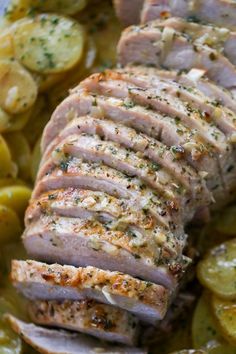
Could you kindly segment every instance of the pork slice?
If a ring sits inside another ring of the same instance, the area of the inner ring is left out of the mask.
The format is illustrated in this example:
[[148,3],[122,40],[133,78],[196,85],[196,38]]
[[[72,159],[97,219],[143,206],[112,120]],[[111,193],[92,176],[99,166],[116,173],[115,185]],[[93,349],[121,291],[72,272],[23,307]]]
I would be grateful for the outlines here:
[[144,1],[145,0],[128,0],[130,1],[124,0],[113,0],[114,5],[115,9],[117,15],[124,25],[128,26],[134,23],[139,23],[140,21],[140,15]]
[[137,339],[139,331],[138,321],[133,315],[128,312],[113,306],[99,303],[93,300],[83,299],[85,300],[73,301],[69,300],[61,301],[31,301],[28,305],[28,309],[31,320],[36,324],[66,329],[91,335],[100,339],[129,345],[133,345],[137,344]]
[[203,198],[208,192],[205,187],[205,183],[202,179],[196,172],[185,160],[181,159],[176,160],[169,147],[157,140],[142,133],[138,133],[135,129],[123,125],[104,118],[99,119],[90,116],[74,118],[62,131],[59,135],[48,147],[44,154],[42,163],[49,158],[52,151],[63,139],[71,135],[86,133],[92,135],[98,134],[103,139],[116,142],[127,148],[131,149],[142,154],[154,162],[166,168],[170,174],[173,174],[184,187],[196,197],[199,193]]
[[147,351],[142,349],[115,345],[109,345],[89,336],[82,334],[67,332],[63,330],[46,329],[40,326],[37,326],[31,323],[26,323],[9,314],[7,318],[13,330],[20,335],[22,339],[40,353],[45,354],[94,354],[100,352],[107,354],[147,354]]
[[102,192],[97,192],[86,190],[81,190],[70,188],[65,190],[58,190],[50,191],[44,194],[38,199],[32,200],[25,214],[25,222],[26,226],[30,226],[35,221],[39,219],[41,215],[54,215],[91,220],[96,220],[104,224],[108,230],[127,232],[135,238],[137,242],[141,242],[141,237],[144,240],[155,240],[156,245],[161,244],[163,251],[160,253],[164,254],[164,248],[167,257],[167,250],[170,258],[176,257],[176,254],[181,254],[185,245],[186,241],[184,237],[176,242],[165,242],[167,237],[175,237],[169,232],[156,223],[155,219],[147,212],[139,209],[129,201],[122,199],[118,199]]
[[148,106],[155,110],[168,115],[174,118],[177,117],[186,125],[191,129],[197,129],[199,134],[204,141],[212,146],[221,153],[226,151],[227,146],[225,136],[215,127],[210,125],[201,115],[201,113],[189,104],[182,102],[179,98],[172,95],[165,91],[161,91],[158,87],[152,87],[150,83],[146,80],[137,79],[132,75],[124,75],[111,71],[106,71],[105,73],[95,74],[81,82],[79,86],[74,90],[80,93],[80,88],[88,90],[93,93],[111,96],[124,99],[127,98],[131,98],[134,105],[139,104],[146,107]]
[[[147,89],[150,87],[155,88],[157,92],[166,93],[172,96],[179,98],[181,101],[186,102],[194,109],[198,112],[202,119],[204,119],[210,125],[215,124],[217,128],[223,132],[229,139],[236,134],[236,116],[234,112],[216,103],[207,98],[205,94],[204,94],[196,88],[183,85],[179,82],[177,83],[172,80],[165,79],[157,73],[153,77],[153,70],[148,70],[151,68],[139,67],[134,67],[129,69],[116,71],[121,75],[121,79]],[[213,134],[215,135],[219,135],[217,129]],[[221,134],[221,140],[225,140],[224,136]]]
[[96,163],[100,162],[117,170],[131,177],[135,176],[152,189],[155,190],[158,195],[162,196],[163,201],[174,203],[179,209],[184,209],[187,203],[190,211],[191,206],[192,207],[196,208],[196,201],[191,200],[191,194],[175,179],[174,175],[170,175],[166,169],[144,157],[138,153],[133,152],[132,150],[121,147],[120,144],[109,141],[105,141],[96,135],[91,136],[85,133],[81,135],[72,135],[66,138],[58,145],[52,153],[52,159],[50,159],[39,169],[39,178],[47,173],[58,160],[60,161],[62,155],[80,158],[85,161],[91,161]]
[[[124,82],[123,80],[119,80],[119,74],[108,72],[102,74],[94,75],[82,82],[76,90],[79,94],[80,86],[97,94],[117,95],[118,97],[123,96],[121,98],[130,97],[135,104],[148,105],[153,109],[159,111],[161,109],[162,113],[171,114],[174,118],[176,116],[191,128],[196,130],[205,143],[208,148],[208,152],[209,160],[214,161],[215,159],[215,168],[214,170],[207,168],[206,171],[214,176],[214,182],[210,181],[210,189],[215,185],[215,177],[218,173],[219,183],[218,182],[219,188],[215,193],[217,199],[224,199],[225,188],[226,189],[233,184],[232,175],[227,173],[229,166],[233,165],[234,157],[232,153],[232,148],[223,133],[213,125],[209,124],[206,120],[202,118],[198,110],[194,109],[190,104],[185,104],[175,97],[171,97],[165,93],[158,92],[158,90],[152,88],[148,89]],[[226,172],[226,178],[224,178]]]
[[53,264],[47,264],[34,261],[15,261],[12,262],[12,270],[11,275],[14,286],[27,298],[34,300],[72,300],[77,301],[86,298],[93,299],[106,304],[111,304],[135,314],[146,322],[155,322],[161,319],[165,316],[170,298],[170,292],[162,286],[134,278],[126,274],[104,270],[92,267],[76,268],[72,266]]
[[72,217],[76,217],[88,219],[97,219],[105,223],[111,229],[119,228],[124,230],[131,225],[135,225],[146,230],[152,230],[156,223],[153,217],[146,211],[141,210],[134,204],[130,200],[120,199],[103,192],[88,190],[80,190],[76,188],[68,188],[66,189],[54,190],[46,192],[40,196],[40,198],[31,200],[30,204],[25,213],[25,222],[26,226],[30,225],[33,221],[38,219],[42,213],[44,215],[49,215],[54,213],[61,216]]
[[[200,20],[218,25],[219,26],[231,27],[235,28],[236,24],[236,6],[234,1],[230,0],[193,0],[195,1],[188,0],[169,0],[171,1],[163,0],[145,0],[143,8],[141,15],[141,19],[142,23],[145,23],[154,20],[158,18],[166,18],[172,16],[184,17],[195,20]],[[137,21],[132,23],[138,23]]]
[[124,66],[130,64],[153,65],[157,67],[162,67],[167,69],[182,70],[189,70],[194,67],[205,70],[207,76],[218,84],[226,88],[230,88],[235,86],[236,78],[236,70],[233,64],[223,55],[215,49],[192,40],[184,34],[167,27],[163,30],[158,27],[158,22],[153,21],[147,25],[130,27],[124,31],[118,45],[118,55],[120,64]]
[[166,20],[160,20],[157,22],[160,28],[170,27],[179,32],[181,32],[189,36],[192,40],[196,41],[201,44],[205,44],[221,52],[235,65],[236,63],[236,48],[235,50],[236,42],[236,32],[231,31],[227,28],[217,27],[209,24],[205,25],[201,23],[196,23],[188,21],[182,18],[172,17]]
[[165,201],[152,190],[139,181],[141,180],[134,177],[127,176],[121,172],[100,163],[94,163],[84,162],[80,159],[76,158],[62,158],[62,160],[58,162],[58,167],[54,168],[44,177],[38,181],[32,195],[33,198],[38,197],[42,192],[56,189],[73,187],[76,188],[101,191],[119,198],[128,199],[132,200],[140,209],[149,211],[158,222],[169,229],[177,231],[181,223],[182,217],[178,208],[174,203]]
[[[177,72],[172,72],[171,74],[173,79],[177,81],[183,85],[187,85],[191,87],[195,87],[205,95],[212,100],[216,107],[219,105],[225,106],[235,113],[236,113],[236,104],[231,91],[221,87],[217,85],[206,77],[205,76],[205,71],[197,69],[191,69],[188,73],[184,73],[180,74]],[[158,73],[164,77],[169,77],[169,72],[162,70]]]
[[23,243],[28,253],[31,257],[48,262],[56,262],[69,264],[77,266],[85,266],[89,264],[104,269],[117,270],[123,272],[127,272],[132,275],[171,287],[177,286],[177,281],[185,271],[190,262],[190,259],[182,255],[182,250],[186,241],[185,235],[176,237],[169,232],[163,232],[162,228],[156,228],[147,235],[135,230],[129,230],[125,232],[117,230],[110,230],[96,220],[89,220],[77,218],[72,218],[53,215],[41,217],[27,227],[23,235]]
[[[170,116],[160,114],[149,107],[143,107],[133,103],[131,99],[121,99],[88,94],[79,92],[80,94],[75,93],[70,96],[59,105],[45,129],[42,140],[42,150],[45,151],[47,147],[55,138],[64,127],[78,115],[82,115],[90,114],[100,117],[104,117],[133,128],[140,132],[144,133],[161,141],[170,148],[172,153],[174,153],[175,159],[180,160],[183,153],[187,154],[188,161],[197,169],[201,171],[209,170],[210,171],[215,171],[215,163],[213,159],[207,157],[210,147],[205,145],[200,138],[196,129],[190,129],[182,124],[179,117],[171,118]],[[178,146],[183,146],[182,153]]]
[[[141,66],[140,69],[147,71],[150,75],[154,75],[168,80],[174,81],[188,87],[191,91],[191,88],[195,88],[201,92],[212,101],[212,102],[216,107],[220,105],[229,108],[231,111],[236,112],[236,104],[231,91],[221,87],[217,85],[212,81],[209,80],[205,75],[205,71],[200,69],[192,69],[188,72],[183,72],[164,70],[160,70],[156,68],[151,67],[147,67]],[[137,66],[134,67],[138,70],[140,68]],[[133,69],[132,65],[130,68]]]

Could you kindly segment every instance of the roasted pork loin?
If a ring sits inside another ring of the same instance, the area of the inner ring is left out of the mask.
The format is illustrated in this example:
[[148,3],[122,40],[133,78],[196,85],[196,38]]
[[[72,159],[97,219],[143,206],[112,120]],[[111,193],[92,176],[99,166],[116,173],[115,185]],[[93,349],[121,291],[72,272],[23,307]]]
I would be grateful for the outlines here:
[[[33,321],[40,325],[56,327],[84,333],[75,335],[22,323],[11,316],[10,321],[16,332],[22,332],[29,343],[43,352],[61,353],[60,349],[71,347],[70,354],[87,352],[100,345],[96,338],[88,341],[87,334],[106,340],[131,345],[138,345],[139,327],[155,326],[158,333],[168,332],[173,314],[171,307],[191,273],[192,258],[185,229],[190,222],[208,217],[211,210],[218,209],[232,200],[236,186],[236,105],[235,101],[236,71],[235,32],[230,29],[186,21],[187,16],[197,16],[202,20],[224,25],[227,12],[229,27],[234,25],[235,4],[230,0],[217,0],[217,11],[206,11],[213,1],[172,1],[114,0],[116,10],[126,24],[138,23],[141,16],[144,25],[130,27],[123,32],[118,47],[120,68],[92,75],[80,83],[56,109],[45,129],[42,140],[42,157],[32,198],[25,215],[24,245],[32,261],[13,261],[11,275],[14,286],[30,301],[29,312]],[[140,349],[114,346],[114,353],[145,353]],[[104,351],[109,352],[111,347],[101,345]],[[170,14],[180,17],[162,19]]]

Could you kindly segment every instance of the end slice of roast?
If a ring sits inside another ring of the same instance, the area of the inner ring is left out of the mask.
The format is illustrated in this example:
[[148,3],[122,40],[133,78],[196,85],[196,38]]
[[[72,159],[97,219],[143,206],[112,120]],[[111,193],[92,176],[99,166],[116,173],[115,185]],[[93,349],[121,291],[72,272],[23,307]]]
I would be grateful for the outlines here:
[[34,323],[51,327],[59,327],[73,331],[89,334],[102,340],[117,342],[128,345],[133,345],[137,344],[138,332],[139,332],[138,321],[132,314],[113,306],[98,303],[92,300],[84,299],[86,300],[74,301],[67,300],[63,301],[33,301],[29,303],[28,308],[29,314],[31,319]]
[[20,335],[22,339],[40,353],[45,354],[94,354],[100,352],[107,354],[147,354],[147,351],[142,349],[122,346],[111,345],[105,344],[94,338],[81,334],[77,334],[59,330],[48,329],[29,323],[24,322],[9,314],[7,318],[13,330]]
[[170,301],[170,292],[162,286],[153,283],[140,280],[123,273],[107,271],[89,266],[84,268],[76,268],[72,266],[62,266],[58,264],[47,264],[34,261],[15,261],[12,262],[12,269],[11,276],[14,286],[26,297],[32,300],[72,300],[76,301],[88,298],[93,299],[100,302],[114,305],[132,313],[145,322],[155,323],[159,320],[164,318]]

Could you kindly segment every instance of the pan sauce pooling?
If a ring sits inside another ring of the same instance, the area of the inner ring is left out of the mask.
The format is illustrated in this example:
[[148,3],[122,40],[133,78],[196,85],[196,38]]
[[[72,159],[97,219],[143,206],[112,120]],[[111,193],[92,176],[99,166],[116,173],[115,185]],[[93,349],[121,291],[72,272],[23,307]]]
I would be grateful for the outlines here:
[[[24,259],[19,242],[11,243],[20,232],[23,212],[31,191],[27,186],[34,177],[37,166],[39,140],[42,130],[52,111],[67,94],[67,90],[91,72],[97,71],[115,63],[115,47],[120,34],[120,27],[114,16],[110,5],[103,3],[104,9],[99,2],[99,14],[97,10],[97,2],[91,2],[83,13],[74,16],[75,20],[64,19],[63,15],[72,14],[80,10],[80,6],[74,8],[74,4],[67,2],[68,7],[64,13],[60,7],[51,9],[46,1],[43,10],[56,12],[60,15],[38,15],[25,19],[18,19],[28,13],[31,1],[13,1],[15,7],[8,11],[7,19],[16,21],[10,28],[3,22],[0,38],[0,73],[1,91],[0,98],[2,135],[1,154],[2,178],[0,182],[1,241],[3,245],[1,252],[2,290],[3,299],[0,304],[2,312],[9,311],[17,314],[22,311],[21,302],[15,306],[14,293],[10,288],[6,273],[9,269],[9,259],[14,258]],[[215,341],[207,350],[212,353],[235,353],[235,336],[234,309],[235,291],[233,279],[235,278],[235,242],[231,241],[212,251],[198,266],[198,277],[202,284],[211,291],[200,298],[193,317],[182,321],[178,318],[177,328],[169,339],[152,346],[155,353],[167,353],[180,349],[193,347],[197,348],[205,347],[208,342]],[[213,222],[201,236],[197,235],[196,242],[201,254],[206,253],[207,249],[236,236],[236,227],[234,219],[235,207],[226,210],[220,222]],[[6,326],[4,320],[1,320],[2,336],[2,348],[4,354],[10,346],[13,353],[20,352],[21,342]],[[52,45],[48,43],[48,33],[52,36]],[[76,47],[76,50],[63,50],[68,46]],[[36,11],[41,10],[42,2],[39,1],[37,7]],[[2,80],[7,71],[7,80]],[[212,320],[208,312],[213,313]],[[192,325],[192,336],[189,329]],[[30,165],[32,178],[29,174]],[[26,316],[23,310],[22,318]],[[158,337],[157,333],[151,336]],[[85,5],[81,2],[81,8]],[[9,305],[5,300],[9,300]]]

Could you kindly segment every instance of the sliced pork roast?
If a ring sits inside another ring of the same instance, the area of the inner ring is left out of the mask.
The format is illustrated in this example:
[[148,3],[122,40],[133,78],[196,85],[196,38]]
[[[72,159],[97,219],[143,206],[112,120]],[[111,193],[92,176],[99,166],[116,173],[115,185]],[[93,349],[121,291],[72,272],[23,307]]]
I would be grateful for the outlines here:
[[165,316],[170,300],[170,292],[162,286],[149,282],[137,279],[123,273],[107,271],[89,266],[84,268],[76,268],[72,266],[62,266],[58,264],[47,265],[47,264],[34,261],[13,261],[11,277],[14,284],[24,296],[32,300],[72,300],[77,301],[85,298],[89,298],[107,304],[115,305],[134,314],[145,322],[155,323]]
[[105,304],[98,303],[93,300],[86,300],[74,301],[69,300],[61,301],[46,301],[31,301],[28,307],[29,314],[32,321],[37,324],[55,327],[59,327],[70,330],[92,335],[101,339],[116,342],[120,342],[129,345],[133,345],[137,343],[138,329],[137,319],[128,312],[120,309],[116,307]]
[[130,1],[122,0],[114,0],[114,3],[117,15],[125,25],[144,23],[157,19],[164,19],[173,16],[183,17],[191,21],[200,21],[213,23],[215,25],[236,28],[236,6],[234,0],[158,0],[128,0]]
[[[154,324],[158,333],[166,333],[177,311],[173,311],[176,299],[191,271],[188,238],[185,232],[186,225],[193,220],[207,219],[209,210],[217,209],[232,200],[236,185],[236,105],[233,92],[236,81],[235,31],[204,24],[190,23],[183,18],[189,15],[198,15],[201,20],[212,1],[172,1],[114,0],[116,10],[126,24],[137,23],[141,14],[143,20],[168,17],[170,12],[182,18],[161,19],[139,26],[133,26],[124,31],[118,47],[119,61],[125,67],[94,74],[80,83],[58,107],[44,130],[42,141],[42,157],[32,198],[25,215],[24,245],[29,255],[38,261],[13,261],[11,277],[14,285],[29,301],[29,311],[32,321],[40,325],[57,327],[84,334],[75,334],[47,329],[23,323],[10,316],[10,323],[17,332],[22,331],[27,341],[42,352],[61,353],[58,344],[69,353],[94,352],[94,346],[108,352],[111,347],[102,345],[94,338],[89,343],[86,334],[105,340],[137,346],[140,326],[152,326],[147,333],[153,333]],[[228,24],[232,26],[234,6],[230,0],[215,0],[219,7],[209,15],[213,22],[223,24],[225,14],[230,15]],[[139,349],[114,346],[112,353],[144,353]],[[50,341],[54,335],[58,342],[53,350]]]
[[193,39],[184,32],[178,31],[168,25],[163,27],[163,23],[156,20],[144,25],[128,27],[122,34],[118,47],[118,55],[119,61],[123,66],[130,64],[151,65],[164,68],[176,70],[189,70],[192,68],[197,68],[205,70],[208,77],[220,85],[226,88],[231,88],[235,86],[236,78],[236,71],[235,67],[228,58],[223,55],[219,50]]
[[97,353],[112,354],[147,354],[147,351],[143,349],[121,346],[105,344],[96,339],[86,335],[77,333],[77,334],[68,332],[61,330],[48,329],[21,321],[14,317],[8,314],[7,318],[13,330],[22,337],[22,339],[40,353],[45,354],[93,354]]

